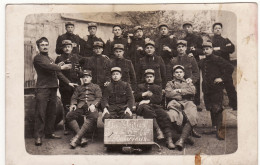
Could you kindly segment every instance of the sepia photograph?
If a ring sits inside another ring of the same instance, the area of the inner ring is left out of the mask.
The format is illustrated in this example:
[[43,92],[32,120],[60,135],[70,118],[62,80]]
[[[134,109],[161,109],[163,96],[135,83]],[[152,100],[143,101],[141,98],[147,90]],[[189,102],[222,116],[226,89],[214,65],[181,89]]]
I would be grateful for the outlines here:
[[[144,163],[152,162],[148,156],[155,156],[156,162],[161,162],[162,156],[172,159],[180,164],[224,164],[226,158],[230,164],[240,164],[241,145],[246,148],[252,145],[257,148],[257,114],[256,101],[257,81],[255,77],[257,72],[257,61],[252,59],[257,57],[256,35],[257,31],[248,31],[241,27],[241,22],[245,21],[245,14],[246,10],[238,11],[242,4],[197,4],[197,9],[194,4],[116,5],[7,5],[7,20],[7,35],[14,29],[12,21],[16,15],[10,12],[20,8],[23,20],[19,20],[19,52],[14,50],[7,44],[7,73],[15,73],[6,81],[8,91],[18,90],[19,114],[11,115],[15,112],[8,112],[6,118],[7,137],[13,137],[11,132],[19,131],[19,143],[18,147],[22,155],[47,163],[49,158],[52,163],[57,156],[57,164],[80,164],[86,155],[93,163],[98,159],[106,161],[106,157],[100,158],[96,156],[109,156],[111,164],[116,157],[122,162],[132,158],[128,156],[142,156]],[[253,9],[248,13],[257,18],[257,5],[253,3],[247,3],[244,8]],[[58,159],[65,155],[76,156],[80,156],[78,160],[74,162]],[[13,104],[10,100],[15,96],[7,94],[7,109],[12,109]],[[252,152],[249,164],[257,161],[255,148],[251,148]],[[12,78],[15,74],[20,75],[19,86],[11,86],[16,80]],[[252,104],[241,98],[246,93],[251,91],[252,96],[247,98]],[[252,56],[247,58],[244,52],[251,46]],[[257,27],[257,20],[251,18],[245,22],[250,22]],[[241,39],[241,34],[251,32],[248,38]],[[19,53],[19,59],[14,59],[11,52]],[[11,119],[17,119],[17,125],[12,127]],[[6,145],[13,146],[12,140],[8,138]],[[7,43],[11,44],[12,35],[7,36]],[[242,77],[251,69],[256,71],[246,74],[248,78]],[[19,63],[16,70],[8,69]],[[248,134],[252,135],[251,141],[246,140]],[[187,158],[174,156],[189,156]],[[241,47],[246,43],[248,47]],[[128,164],[137,164],[132,161]],[[24,157],[23,164],[27,162]]]

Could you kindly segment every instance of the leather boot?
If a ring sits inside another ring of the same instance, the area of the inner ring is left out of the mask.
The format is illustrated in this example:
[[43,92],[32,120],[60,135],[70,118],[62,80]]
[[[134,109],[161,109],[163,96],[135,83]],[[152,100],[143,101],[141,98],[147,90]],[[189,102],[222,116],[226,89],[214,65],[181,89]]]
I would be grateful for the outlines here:
[[159,140],[164,139],[164,137],[163,133],[160,128],[156,120],[157,119],[153,119],[153,124],[156,131],[158,141]]
[[194,141],[190,135],[185,141],[185,143],[190,145],[194,145]]
[[175,144],[179,151],[182,151],[184,146],[184,143],[189,136],[190,136],[191,130],[191,124],[188,122],[184,125],[180,139],[175,143]]
[[193,137],[200,138],[201,138],[201,136],[193,127],[191,133]]
[[175,146],[172,140],[172,137],[167,137],[166,144],[167,148],[171,150],[175,149]]
[[75,136],[71,139],[70,145],[72,149],[77,148],[75,147],[79,144],[80,140],[79,136],[77,135]]
[[68,123],[68,124],[73,131],[77,134],[79,132],[80,128],[76,120],[73,120]]
[[225,138],[226,131],[225,126],[224,127],[222,122],[223,120],[222,112],[221,112],[217,114],[217,129],[216,136],[218,140],[224,140]]

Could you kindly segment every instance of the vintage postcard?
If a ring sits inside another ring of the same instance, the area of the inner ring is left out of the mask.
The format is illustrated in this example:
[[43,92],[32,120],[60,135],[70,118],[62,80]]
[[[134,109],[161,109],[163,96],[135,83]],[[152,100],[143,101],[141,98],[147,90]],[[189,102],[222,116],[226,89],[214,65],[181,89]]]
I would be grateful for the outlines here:
[[227,164],[232,165],[257,164],[257,74],[258,28],[257,15],[258,11],[256,3],[223,3],[221,4],[113,4],[107,5],[73,4],[51,4],[7,5],[6,12],[6,164],[55,164],[66,165],[95,164],[187,164],[203,165]]

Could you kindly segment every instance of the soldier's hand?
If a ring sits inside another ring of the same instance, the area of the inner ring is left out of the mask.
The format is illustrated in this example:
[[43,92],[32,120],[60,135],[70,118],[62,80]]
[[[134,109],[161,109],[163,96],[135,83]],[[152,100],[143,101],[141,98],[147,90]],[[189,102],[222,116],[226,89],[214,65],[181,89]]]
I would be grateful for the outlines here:
[[69,108],[70,111],[75,111],[76,109],[76,105],[71,105]]
[[144,97],[148,95],[147,91],[142,93],[142,97]]
[[96,111],[96,109],[95,105],[91,104],[88,109],[89,111],[94,112]]
[[61,70],[68,70],[72,68],[72,65],[70,64],[65,64],[61,66]]
[[177,93],[181,93],[181,89],[175,89],[173,90]]
[[189,57],[193,57],[193,53],[189,53],[188,56]]
[[106,113],[109,114],[109,112],[107,108],[104,108],[104,110],[102,114],[102,119]]
[[190,48],[191,51],[195,51],[195,47],[193,46],[191,47]]
[[58,66],[63,66],[65,64],[62,60],[62,62],[58,63]]
[[172,50],[167,46],[163,46],[163,51],[166,51],[171,52]]
[[140,105],[145,104],[149,104],[150,102],[150,100],[143,100],[138,104]]
[[107,86],[111,83],[108,81],[104,83],[104,86]]
[[150,97],[154,94],[150,91],[147,91],[147,96]]
[[77,44],[76,43],[72,43],[72,47],[77,47]]
[[175,35],[170,35],[169,38],[172,39],[176,37]]
[[191,83],[192,83],[192,79],[191,78],[187,78],[186,81],[188,84]]
[[144,49],[142,47],[138,47],[137,50],[138,51],[142,51]]
[[111,59],[106,55],[101,55],[104,57],[109,60]]
[[206,56],[204,55],[199,55],[199,59],[201,60],[206,58]]
[[233,44],[229,43],[225,45],[227,46],[225,47],[231,46]]
[[224,81],[220,78],[216,78],[214,81],[215,85],[216,84],[223,82]]
[[162,89],[162,95],[166,94],[165,93],[165,89]]
[[214,47],[213,50],[216,51],[220,50],[220,47]]
[[124,110],[124,114],[129,113],[130,116],[132,116],[132,114],[131,110],[127,107],[125,111]]
[[69,86],[73,87],[73,88],[79,85],[75,83],[69,83]]

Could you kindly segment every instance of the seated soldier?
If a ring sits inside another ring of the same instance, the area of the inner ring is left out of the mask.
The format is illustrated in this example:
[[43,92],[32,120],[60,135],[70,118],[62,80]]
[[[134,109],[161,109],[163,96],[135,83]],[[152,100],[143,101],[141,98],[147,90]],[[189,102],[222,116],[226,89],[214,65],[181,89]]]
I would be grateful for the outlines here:
[[135,95],[136,101],[140,102],[137,108],[137,115],[143,116],[146,119],[153,119],[153,125],[156,131],[157,135],[157,139],[161,139],[164,138],[161,130],[160,127],[162,128],[165,134],[167,147],[170,149],[174,149],[175,145],[173,144],[171,132],[172,132],[171,127],[171,122],[169,117],[166,111],[165,111],[160,104],[162,100],[162,88],[158,85],[154,84],[155,74],[154,76],[155,73],[153,69],[147,69],[144,74],[145,74],[145,83],[141,84],[138,85],[137,90]]
[[[98,116],[98,111],[96,107],[100,104],[101,96],[102,98],[102,93],[100,87],[97,85],[92,83],[92,75],[91,71],[87,70],[83,70],[83,85],[80,86],[76,88],[72,96],[71,100],[70,111],[67,115],[66,118],[67,122],[72,130],[75,131],[76,135],[72,138],[70,145],[73,149],[74,148],[79,144],[84,145],[88,142],[86,138],[84,138],[84,134],[88,131],[93,129],[94,128],[94,124],[96,124]],[[86,119],[83,124],[81,128],[79,126],[77,121],[82,115],[86,115]]]
[[[184,142],[187,142],[188,138],[191,133],[192,129],[192,125],[193,126],[197,124],[197,112],[196,105],[193,103],[192,98],[194,97],[195,93],[196,92],[195,87],[192,83],[193,82],[187,82],[184,78],[184,67],[181,65],[175,65],[173,68],[173,80],[168,82],[165,89],[166,94],[166,98],[171,101],[167,104],[168,113],[170,117],[172,122],[176,122],[176,124],[180,126],[183,125],[182,131],[179,140],[175,143],[176,147],[180,150],[182,150],[184,146]],[[175,136],[174,132],[173,134],[172,132],[173,136]]]
[[112,80],[110,84],[105,88],[101,102],[101,107],[103,110],[102,116],[103,120],[108,119],[118,119],[116,118],[125,119],[132,119],[132,110],[134,103],[134,98],[130,84],[121,80],[122,75],[121,72],[121,68],[117,67],[113,67],[111,70],[112,78]]

